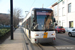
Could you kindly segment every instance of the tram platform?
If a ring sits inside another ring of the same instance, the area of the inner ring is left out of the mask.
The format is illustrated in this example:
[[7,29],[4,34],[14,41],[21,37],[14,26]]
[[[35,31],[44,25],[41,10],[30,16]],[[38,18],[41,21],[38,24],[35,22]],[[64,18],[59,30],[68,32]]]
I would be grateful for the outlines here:
[[23,30],[22,32],[21,28],[19,28],[15,30],[13,34],[14,34],[14,38],[15,39],[11,40],[11,36],[5,40],[1,45],[0,43],[0,50],[27,50],[26,47],[25,41],[23,37]]

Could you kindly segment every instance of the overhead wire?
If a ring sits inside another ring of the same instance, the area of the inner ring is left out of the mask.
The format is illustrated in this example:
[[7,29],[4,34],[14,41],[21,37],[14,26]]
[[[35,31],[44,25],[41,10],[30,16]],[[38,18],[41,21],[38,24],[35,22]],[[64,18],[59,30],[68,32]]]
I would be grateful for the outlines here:
[[[34,0],[30,8],[31,9],[36,0]],[[57,0],[55,0],[48,5],[49,6],[53,4],[51,3],[53,3]]]
[[[34,0],[29,10],[30,10],[35,2],[35,0]],[[29,12],[28,10],[28,12],[27,15]]]
[[34,0],[30,8],[31,9],[36,0]]
[[57,0],[55,0],[53,1],[53,2],[48,5],[48,6],[53,5],[51,4]]

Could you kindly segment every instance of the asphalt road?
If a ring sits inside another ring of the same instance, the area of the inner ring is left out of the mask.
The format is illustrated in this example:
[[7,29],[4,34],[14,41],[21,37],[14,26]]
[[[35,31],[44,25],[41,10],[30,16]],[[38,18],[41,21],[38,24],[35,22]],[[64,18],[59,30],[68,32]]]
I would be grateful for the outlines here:
[[[36,44],[32,44],[30,41],[30,39],[29,41],[27,37],[25,37],[25,39],[27,46],[28,50],[75,50],[75,37],[70,37],[66,34],[68,33],[57,33],[56,36],[56,41],[53,43],[39,44],[41,43]],[[25,34],[25,36],[26,36],[26,35]]]

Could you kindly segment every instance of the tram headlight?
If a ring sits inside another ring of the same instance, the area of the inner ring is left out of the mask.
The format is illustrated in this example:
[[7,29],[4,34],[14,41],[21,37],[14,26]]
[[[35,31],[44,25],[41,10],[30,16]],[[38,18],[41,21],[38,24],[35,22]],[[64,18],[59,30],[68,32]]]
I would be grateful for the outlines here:
[[35,36],[39,36],[39,34],[35,34]]
[[50,35],[55,35],[55,33],[54,33]]

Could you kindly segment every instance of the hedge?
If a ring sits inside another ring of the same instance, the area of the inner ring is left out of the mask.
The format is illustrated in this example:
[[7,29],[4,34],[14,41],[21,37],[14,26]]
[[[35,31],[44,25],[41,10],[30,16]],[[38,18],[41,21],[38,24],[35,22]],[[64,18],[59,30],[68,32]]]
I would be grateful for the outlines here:
[[0,30],[0,36],[2,36],[10,31],[11,30],[7,28],[3,28],[1,29]]

